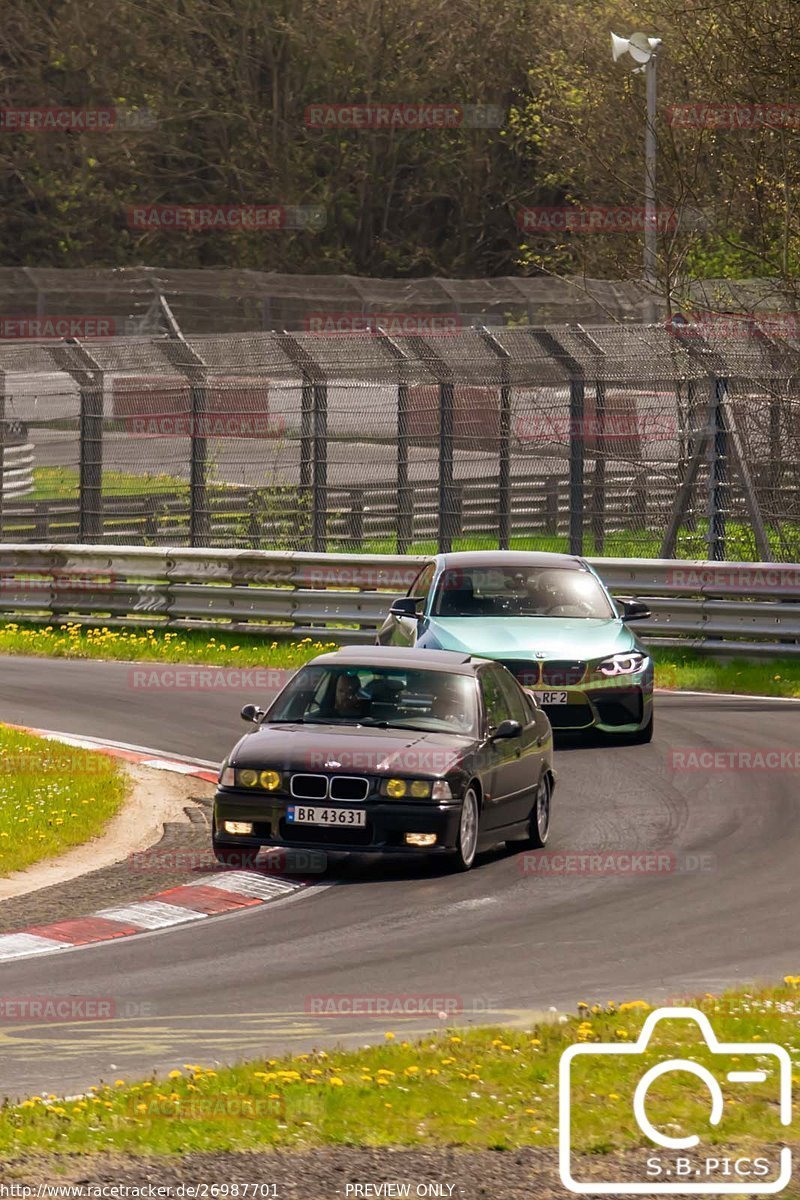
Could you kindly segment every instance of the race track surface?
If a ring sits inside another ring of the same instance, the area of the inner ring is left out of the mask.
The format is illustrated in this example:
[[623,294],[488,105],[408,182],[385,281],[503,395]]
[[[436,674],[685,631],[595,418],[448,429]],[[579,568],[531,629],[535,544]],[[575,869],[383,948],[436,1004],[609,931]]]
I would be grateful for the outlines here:
[[[523,855],[500,849],[484,855],[471,874],[453,875],[415,863],[338,859],[322,881],[333,886],[310,890],[297,899],[137,938],[0,965],[0,997],[64,995],[113,998],[117,1012],[135,1015],[91,1023],[26,1025],[0,1021],[0,1095],[77,1092],[101,1078],[134,1077],[192,1062],[228,1061],[339,1041],[355,1044],[381,1039],[386,1029],[409,1033],[441,1023],[435,1015],[412,1020],[315,1015],[313,1005],[329,994],[437,996],[463,1007],[457,1021],[526,1022],[534,1012],[586,1002],[642,998],[661,1001],[761,978],[774,979],[798,971],[800,804],[797,773],[790,770],[675,770],[673,750],[793,750],[800,745],[800,705],[790,702],[674,695],[657,697],[656,738],[650,747],[582,745],[560,748],[549,855],[603,852],[659,852],[659,871],[523,873]],[[131,687],[128,664],[9,658],[0,660],[0,720],[116,740],[203,759],[221,759],[240,732],[239,707],[254,697],[235,692],[142,691]]]

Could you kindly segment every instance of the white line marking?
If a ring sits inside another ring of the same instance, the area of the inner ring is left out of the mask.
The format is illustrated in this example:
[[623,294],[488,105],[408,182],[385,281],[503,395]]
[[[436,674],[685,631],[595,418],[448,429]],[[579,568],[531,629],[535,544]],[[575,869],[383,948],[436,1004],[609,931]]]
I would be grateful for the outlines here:
[[299,882],[273,877],[266,877],[254,872],[244,872],[232,871],[224,874],[202,877],[197,881],[200,885],[214,887],[222,890],[269,900],[276,895],[301,889],[304,885]]
[[24,957],[58,949],[66,948],[71,943],[61,942],[40,936],[22,932],[18,933],[0,936],[0,961]]
[[141,761],[138,765],[158,770],[169,771],[184,775],[192,775],[199,769],[195,766],[171,760],[159,759],[149,759]]
[[155,929],[203,918],[207,914],[159,901],[151,900],[116,908],[106,909],[92,915],[138,926],[144,929]]
[[767,1072],[760,1070],[754,1071],[734,1071],[727,1073],[727,1079],[732,1082],[764,1082],[767,1078]]

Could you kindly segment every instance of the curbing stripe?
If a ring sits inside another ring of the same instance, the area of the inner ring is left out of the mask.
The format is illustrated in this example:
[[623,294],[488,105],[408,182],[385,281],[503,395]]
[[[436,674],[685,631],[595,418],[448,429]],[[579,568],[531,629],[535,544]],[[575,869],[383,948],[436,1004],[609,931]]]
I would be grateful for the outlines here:
[[165,902],[184,907],[209,915],[259,905],[260,899],[201,885],[191,884],[175,888],[160,894],[159,899]]
[[266,900],[295,891],[305,886],[302,882],[271,876],[263,876],[256,872],[246,872],[232,871],[223,875],[203,877],[197,881],[200,885]]
[[83,945],[131,935],[139,932],[138,928],[126,923],[122,923],[97,916],[69,919],[48,925],[30,927],[27,932],[73,945]]
[[39,954],[48,951],[67,948],[68,943],[58,941],[26,932],[20,932],[0,936],[0,961],[22,958]]
[[203,918],[206,914],[163,902],[158,897],[114,909],[101,910],[96,916],[136,926],[140,929],[155,929]]
[[[87,916],[42,925],[0,936],[0,963],[114,940],[180,925],[210,916],[252,908],[307,889],[311,885],[306,881],[261,874],[257,871],[230,870],[202,877],[131,904],[101,910]],[[217,782],[218,774],[208,763],[160,756],[157,751],[139,748],[19,725],[8,727],[46,739],[104,754],[153,769],[169,771],[213,783]]]

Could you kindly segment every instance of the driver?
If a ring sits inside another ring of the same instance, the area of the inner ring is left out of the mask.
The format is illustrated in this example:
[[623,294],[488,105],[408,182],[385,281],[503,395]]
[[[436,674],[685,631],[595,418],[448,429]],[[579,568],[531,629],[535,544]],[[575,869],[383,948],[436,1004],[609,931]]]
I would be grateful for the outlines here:
[[358,675],[354,673],[343,673],[338,676],[336,683],[333,708],[334,714],[341,717],[358,717],[364,715],[366,704],[359,694],[360,690],[360,681]]

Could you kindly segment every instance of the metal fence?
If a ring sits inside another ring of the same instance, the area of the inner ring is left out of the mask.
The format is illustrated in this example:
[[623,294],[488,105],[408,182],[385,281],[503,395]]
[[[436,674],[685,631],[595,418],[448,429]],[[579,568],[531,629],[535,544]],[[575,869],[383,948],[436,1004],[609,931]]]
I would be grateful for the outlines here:
[[[500,546],[615,556],[799,561],[800,557],[800,342],[752,325],[599,325],[482,327],[426,335],[378,330],[338,335],[288,332],[184,336],[163,297],[159,305],[168,335],[0,343],[0,478],[0,538],[9,542],[74,542],[390,553]],[[9,420],[26,429],[34,475],[24,497],[5,469],[14,461]]]
[[70,318],[87,334],[93,323],[107,334],[136,336],[169,332],[160,301],[165,297],[185,334],[245,332],[285,329],[303,332],[353,331],[381,324],[401,332],[404,327],[422,333],[484,325],[585,323],[636,323],[663,318],[676,311],[700,313],[784,313],[796,307],[792,291],[776,279],[741,279],[674,280],[668,296],[640,281],[545,275],[466,279],[439,278],[381,279],[340,275],[304,275],[241,269],[171,269],[143,266],[118,269],[0,268],[0,314],[15,314],[0,320],[2,336],[28,336],[38,327],[45,331]]
[[[42,623],[70,622],[91,626],[143,625],[165,629],[201,628],[236,635],[249,632],[341,643],[369,643],[387,614],[392,598],[405,593],[426,560],[423,556],[316,555],[309,553],[111,547],[0,545],[0,614],[3,618]],[[654,647],[677,647],[724,655],[800,655],[800,567],[781,564],[723,563],[605,558],[593,561],[614,595],[644,599],[653,614],[636,629]]]

